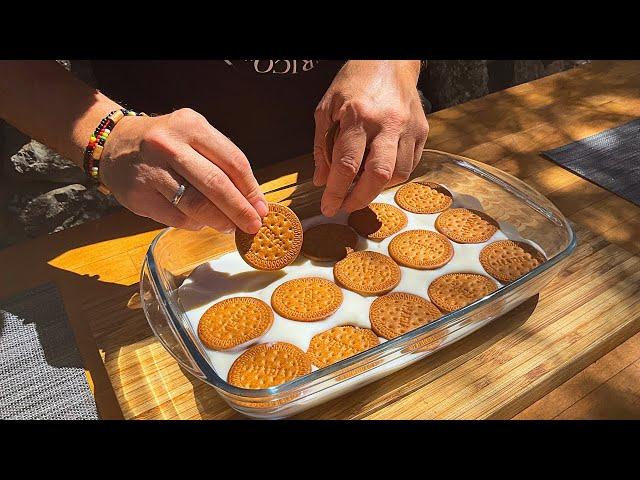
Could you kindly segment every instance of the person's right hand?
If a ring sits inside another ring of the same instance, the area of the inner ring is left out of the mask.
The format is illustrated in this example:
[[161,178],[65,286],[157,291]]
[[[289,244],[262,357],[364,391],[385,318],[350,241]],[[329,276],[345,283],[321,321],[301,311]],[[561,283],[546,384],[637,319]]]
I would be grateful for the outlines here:
[[[171,226],[194,230],[209,226],[221,232],[231,232],[236,226],[247,233],[256,233],[262,224],[262,219],[268,212],[267,203],[252,172],[247,158],[234,143],[208,123],[203,116],[190,109],[181,109],[170,114],[154,117],[126,117],[117,123],[105,144],[100,164],[100,180],[114,195],[119,202],[133,212]],[[171,203],[181,183],[187,187],[176,207]]]

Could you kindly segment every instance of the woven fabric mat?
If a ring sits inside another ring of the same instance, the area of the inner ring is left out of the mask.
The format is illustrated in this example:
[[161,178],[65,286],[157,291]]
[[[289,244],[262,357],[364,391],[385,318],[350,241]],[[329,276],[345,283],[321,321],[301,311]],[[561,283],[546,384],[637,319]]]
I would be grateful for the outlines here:
[[0,303],[0,419],[18,419],[22,420],[41,419],[98,419],[95,401],[88,384],[73,333],[68,323],[59,291],[53,284],[45,284]]
[[543,152],[543,155],[565,168],[639,206],[640,206],[640,118],[630,122],[555,149]]

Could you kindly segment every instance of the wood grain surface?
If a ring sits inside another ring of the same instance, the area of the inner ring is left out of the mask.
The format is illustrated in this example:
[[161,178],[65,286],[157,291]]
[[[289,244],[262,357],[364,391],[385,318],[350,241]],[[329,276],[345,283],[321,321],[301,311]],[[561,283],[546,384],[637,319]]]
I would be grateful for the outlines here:
[[[431,132],[427,147],[456,153],[493,165],[526,181],[554,202],[571,221],[578,236],[578,247],[564,271],[541,293],[507,315],[461,341],[393,375],[302,414],[300,418],[361,418],[380,419],[439,418],[509,418],[522,412],[518,418],[549,418],[561,414],[536,401],[578,373],[640,331],[640,208],[542,158],[539,153],[640,117],[640,62],[600,61],[528,83],[430,115]],[[0,251],[0,297],[5,297],[47,281],[55,281],[60,288],[103,418],[171,419],[239,418],[211,388],[183,371],[154,337],[141,311],[126,308],[138,285],[140,266],[148,246],[160,227],[155,223],[123,211],[98,221]],[[286,161],[256,173],[265,192],[278,188],[276,199],[285,199],[298,184],[312,178],[312,161],[308,156]],[[633,404],[639,390],[624,387],[640,370],[640,362],[627,350],[628,365],[616,371],[608,370],[599,378],[614,379],[621,395]],[[565,418],[585,416],[587,402],[565,400]],[[605,397],[593,376],[582,392],[592,403]],[[604,404],[597,416],[629,415],[629,409]],[[569,397],[559,389],[555,400]]]

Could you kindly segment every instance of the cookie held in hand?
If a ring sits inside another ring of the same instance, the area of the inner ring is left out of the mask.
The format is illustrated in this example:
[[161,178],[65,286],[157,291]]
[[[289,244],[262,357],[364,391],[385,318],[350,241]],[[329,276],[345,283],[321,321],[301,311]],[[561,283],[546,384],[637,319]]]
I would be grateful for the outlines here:
[[235,241],[238,252],[245,262],[256,269],[273,271],[281,269],[293,262],[299,255],[303,241],[303,231],[301,223],[296,214],[289,208],[279,204],[269,203],[269,213],[263,218],[263,223],[258,232],[254,234],[248,234],[236,228]]

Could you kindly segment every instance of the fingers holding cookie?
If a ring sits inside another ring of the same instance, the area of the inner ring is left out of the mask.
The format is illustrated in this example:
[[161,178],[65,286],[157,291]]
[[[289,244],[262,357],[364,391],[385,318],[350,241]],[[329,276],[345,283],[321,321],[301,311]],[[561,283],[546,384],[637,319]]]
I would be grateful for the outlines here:
[[236,247],[244,261],[254,268],[261,270],[279,270],[293,262],[298,256],[301,250],[303,242],[303,232],[302,225],[296,214],[286,206],[274,203],[268,205],[269,210],[258,232],[254,234],[248,234],[236,228],[235,239]]

